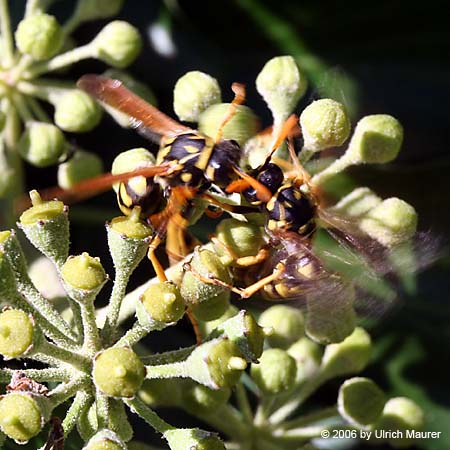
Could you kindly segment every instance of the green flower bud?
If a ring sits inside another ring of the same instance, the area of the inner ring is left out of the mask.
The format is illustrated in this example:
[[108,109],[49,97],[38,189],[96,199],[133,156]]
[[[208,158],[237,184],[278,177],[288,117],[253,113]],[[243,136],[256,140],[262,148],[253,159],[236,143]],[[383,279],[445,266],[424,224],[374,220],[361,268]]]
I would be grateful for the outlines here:
[[340,343],[327,345],[323,356],[321,369],[328,379],[330,378],[357,373],[363,370],[367,365],[369,361],[371,352],[371,339],[367,332],[361,328],[357,327],[354,332]]
[[116,20],[106,25],[97,35],[93,42],[97,51],[97,57],[106,63],[117,68],[125,68],[133,62],[139,54],[142,47],[142,39],[137,29],[126,22]]
[[414,208],[406,202],[397,198],[390,198],[385,200],[370,210],[362,219],[360,223],[360,228],[383,245],[390,247],[397,245],[412,238],[416,232],[418,217]]
[[[144,148],[137,148],[122,152],[116,156],[113,162],[111,172],[114,176],[115,175],[132,171],[140,167],[146,167],[150,166],[155,165],[155,158],[149,151]],[[112,186],[116,193],[117,193],[119,187],[119,183],[116,183]]]
[[34,331],[34,323],[31,317],[29,316],[23,311],[15,309],[9,309],[0,313],[0,354],[6,358],[15,358],[25,356],[29,351],[33,345]]
[[102,116],[102,110],[92,97],[83,91],[77,89],[73,89],[63,94],[54,102],[55,106],[54,121],[57,126],[66,131],[71,132],[86,132],[91,130],[99,124]]
[[383,391],[370,379],[360,377],[356,377],[346,380],[340,387],[338,399],[338,409],[341,416],[350,423],[356,426],[366,426],[375,423],[380,417],[386,402],[386,397]]
[[59,128],[52,124],[34,121],[31,121],[26,123],[26,129],[21,137],[18,145],[18,149],[22,157],[29,163],[38,167],[46,167],[57,163],[66,157],[69,147],[64,135]]
[[37,191],[33,190],[30,194],[31,201],[33,206],[22,213],[18,224],[32,244],[40,251],[59,266],[67,259],[69,244],[69,224],[67,215],[68,209],[61,201],[43,201]]
[[[232,257],[242,258],[256,255],[259,251],[264,243],[263,233],[261,228],[251,223],[237,220],[237,219],[232,218],[221,220],[216,229],[216,235],[219,241],[231,252],[227,255],[225,250],[218,245],[217,252],[221,257],[222,261],[228,256],[231,264],[235,259]],[[221,256],[226,253],[224,257]]]
[[322,294],[319,292],[306,295],[307,306],[305,329],[307,336],[319,343],[326,344],[340,342],[349,336],[354,331],[356,322],[356,314],[353,307],[353,303],[355,296],[354,287],[350,284],[343,284],[337,288],[345,291],[339,293],[339,302],[335,302],[333,306],[333,314],[330,314],[329,298],[322,299]]
[[278,122],[277,118],[285,119],[291,114],[300,99],[306,91],[307,86],[307,82],[292,56],[282,56],[273,58],[266,63],[256,80],[256,86],[259,93],[263,97],[271,111],[276,121]]
[[350,121],[344,106],[340,103],[331,99],[321,99],[312,103],[305,108],[300,116],[300,122],[305,148],[310,151],[315,152],[323,150],[328,148],[341,146],[347,139],[350,133],[351,126]]
[[256,362],[262,353],[264,341],[266,334],[264,329],[259,326],[251,314],[244,310],[241,310],[238,314],[224,322],[217,327],[217,333],[222,333],[239,348],[247,362]]
[[176,322],[181,319],[184,314],[185,308],[184,300],[180,293],[179,288],[173,283],[169,281],[150,284],[143,294],[140,298],[140,303],[145,311],[137,310],[139,322],[144,326],[150,323],[154,329],[161,329]]
[[322,357],[322,347],[315,342],[305,337],[302,337],[287,350],[288,354],[293,357],[296,362],[297,369],[296,380],[296,384],[300,384],[310,379],[318,372]]
[[391,438],[387,439],[390,445],[395,448],[405,448],[411,446],[414,442],[414,437],[410,437],[414,431],[420,431],[424,425],[424,414],[422,410],[416,403],[409,399],[404,397],[395,397],[386,402],[381,418],[376,425],[377,430],[393,431],[394,432],[398,431],[402,432],[402,437]]
[[287,348],[301,337],[304,335],[304,318],[302,312],[298,309],[284,305],[276,305],[269,308],[261,314],[258,323],[264,327],[272,327],[273,331],[267,338],[268,343],[273,347]]
[[171,450],[225,450],[225,447],[222,441],[218,438],[216,434],[197,429],[171,429],[164,432],[164,437],[167,441]]
[[123,6],[124,0],[78,0],[76,9],[74,14],[80,22],[102,19],[104,19],[115,16],[119,13]]
[[35,60],[43,60],[48,59],[55,55],[61,47],[64,38],[62,30],[55,17],[45,14],[36,14],[23,19],[19,24],[15,34],[16,44],[21,53],[29,55]]
[[331,208],[332,211],[340,214],[352,217],[362,217],[372,209],[380,204],[382,200],[370,189],[366,187],[361,187],[355,189],[339,200],[339,202]]
[[45,422],[45,419],[42,407],[36,397],[25,393],[15,392],[5,395],[0,398],[0,428],[3,433],[20,444],[25,444],[31,438],[40,433]]
[[211,321],[203,322],[203,321],[199,323],[203,336],[208,336],[214,330],[222,323],[228,319],[235,316],[239,312],[238,308],[231,304],[230,304],[227,310],[217,319]]
[[[222,139],[232,139],[238,142],[239,145],[243,145],[247,140],[258,132],[259,126],[259,122],[257,117],[250,108],[242,105],[237,106],[235,114],[223,128]],[[198,129],[202,132],[211,137],[215,137],[229,108],[229,103],[221,103],[212,105],[200,114],[198,118]]]
[[193,384],[187,389],[183,389],[183,394],[182,405],[187,411],[195,415],[200,414],[206,415],[214,412],[228,401],[232,391],[228,388],[217,390],[213,390],[198,384]]
[[67,293],[76,301],[81,302],[92,301],[103,286],[107,280],[107,276],[99,258],[91,257],[88,253],[84,252],[83,254],[76,256],[70,256],[61,268],[61,274]]
[[228,309],[230,292],[227,288],[202,281],[198,278],[197,274],[203,277],[217,279],[227,284],[231,284],[231,278],[229,273],[217,255],[209,250],[201,249],[197,249],[194,254],[190,264],[193,271],[185,271],[181,286],[181,295],[189,305],[197,318],[204,321],[213,320],[221,316]]
[[140,388],[145,377],[145,367],[139,358],[130,348],[122,347],[113,347],[101,352],[96,356],[94,361],[93,376],[97,388],[107,395],[113,397],[133,397]]
[[296,361],[286,351],[279,349],[267,349],[261,356],[259,364],[252,364],[251,369],[251,377],[262,391],[266,394],[273,395],[288,391],[293,388],[296,380]]
[[191,71],[182,76],[177,82],[174,89],[174,110],[180,120],[191,122],[197,122],[200,114],[212,105],[216,104],[221,102],[221,91],[218,83],[216,79],[205,73],[198,71]]
[[92,437],[82,450],[127,450],[125,443],[121,441],[119,437],[115,433],[110,430],[104,429],[99,432]]
[[[243,149],[243,153],[241,159],[241,167],[247,166],[253,169],[260,167],[265,161],[267,157],[268,149],[270,149],[273,139],[271,133],[259,133],[248,140],[245,144]],[[264,225],[264,222],[261,223]]]
[[153,407],[162,406],[176,406],[180,403],[182,395],[182,386],[179,379],[145,379],[138,393],[139,398],[147,404]]
[[129,215],[114,218],[107,226],[108,245],[116,270],[130,275],[147,253],[149,240],[152,233],[151,228],[140,219],[140,207],[135,207]]
[[347,151],[345,157],[351,159],[353,164],[362,163],[377,163],[381,164],[389,162],[396,158],[400,150],[403,139],[403,129],[399,121],[390,115],[380,114],[378,115],[372,115],[363,117],[358,123],[356,127]]
[[59,186],[64,189],[68,189],[83,180],[91,178],[101,174],[103,171],[103,164],[102,159],[95,154],[94,153],[81,150],[77,150],[71,158],[66,162],[59,165],[57,174]]
[[186,361],[186,371],[188,376],[199,383],[211,389],[221,389],[234,386],[238,381],[247,364],[237,346],[232,342],[227,339],[219,338],[204,343],[197,347],[193,351]]

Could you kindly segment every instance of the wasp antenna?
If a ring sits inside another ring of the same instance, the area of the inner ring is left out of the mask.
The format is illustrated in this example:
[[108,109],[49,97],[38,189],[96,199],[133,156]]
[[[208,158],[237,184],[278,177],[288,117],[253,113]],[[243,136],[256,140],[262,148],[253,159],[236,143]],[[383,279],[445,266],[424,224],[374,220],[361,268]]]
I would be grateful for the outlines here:
[[215,140],[216,143],[222,140],[223,130],[226,125],[232,118],[235,114],[238,106],[244,103],[246,96],[246,92],[245,85],[236,82],[232,84],[232,90],[235,95],[233,100],[230,104],[228,110],[223,119],[219,127]]

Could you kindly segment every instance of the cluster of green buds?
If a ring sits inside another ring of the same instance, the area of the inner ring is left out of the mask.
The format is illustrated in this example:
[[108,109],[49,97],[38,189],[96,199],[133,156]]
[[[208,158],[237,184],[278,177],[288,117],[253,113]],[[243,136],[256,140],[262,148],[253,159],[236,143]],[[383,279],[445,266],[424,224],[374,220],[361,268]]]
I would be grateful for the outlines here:
[[[90,96],[76,88],[75,83],[46,77],[60,71],[83,59],[95,58],[114,68],[123,69],[132,63],[140,51],[142,44],[138,31],[127,22],[116,20],[106,24],[92,41],[77,47],[71,33],[84,22],[100,19],[108,19],[118,14],[124,4],[123,0],[78,0],[70,17],[63,24],[59,23],[57,18],[46,11],[53,2],[27,1],[24,17],[18,24],[15,32],[11,27],[8,0],[2,0],[0,7],[1,48],[0,67],[0,167],[3,174],[0,184],[0,197],[9,197],[22,192],[21,159],[39,168],[62,163],[57,176],[61,187],[68,188],[81,179],[96,175],[102,171],[102,161],[94,153],[78,150],[74,152],[64,132],[79,133],[90,131],[98,125],[102,115],[102,109]],[[54,109],[53,118],[49,117],[47,109],[41,102],[48,102]],[[115,73],[116,77],[121,77],[121,73]]]
[[[129,278],[146,253],[152,231],[142,219],[138,206],[129,215],[114,218],[107,226],[108,243],[116,271],[111,297],[104,318],[95,315],[95,299],[109,279],[99,259],[88,254],[69,255],[69,232],[68,209],[61,201],[44,201],[34,190],[31,194],[32,206],[21,215],[18,225],[29,240],[52,264],[66,295],[60,301],[71,314],[59,313],[52,302],[41,294],[29,277],[27,263],[15,230],[0,232],[0,295],[2,311],[0,315],[0,353],[5,360],[24,358],[44,363],[47,368],[18,370],[0,368],[0,382],[9,384],[7,392],[0,397],[0,430],[8,438],[20,443],[25,443],[40,433],[59,405],[65,403],[69,405],[61,425],[67,437],[76,426],[86,443],[84,449],[126,449],[134,434],[126,416],[126,407],[141,417],[166,439],[171,449],[223,449],[224,445],[216,434],[196,429],[177,429],[161,419],[151,407],[165,382],[178,387],[164,391],[163,400],[193,410],[198,405],[205,415],[210,409],[224,405],[249,364],[257,362],[262,353],[265,331],[250,314],[244,310],[224,321],[210,333],[204,328],[202,344],[156,355],[138,353],[136,345],[148,334],[176,324],[193,305],[193,292],[201,288],[190,281],[180,282],[151,282],[135,296],[136,323],[124,334],[119,327],[119,316]],[[199,271],[212,270],[217,261],[204,251],[200,252],[199,261],[190,262]],[[200,294],[206,303],[217,295],[215,291]],[[225,306],[207,317],[218,318],[229,305],[228,300]],[[184,384],[190,387],[181,395],[180,388]],[[52,389],[41,383],[54,383]]]

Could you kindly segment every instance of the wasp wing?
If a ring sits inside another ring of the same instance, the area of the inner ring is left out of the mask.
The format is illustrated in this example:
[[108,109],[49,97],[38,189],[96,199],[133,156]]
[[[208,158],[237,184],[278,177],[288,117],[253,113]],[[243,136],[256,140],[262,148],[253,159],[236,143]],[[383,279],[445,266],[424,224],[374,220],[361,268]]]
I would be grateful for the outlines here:
[[94,74],[89,74],[81,77],[77,82],[77,86],[101,102],[127,115],[133,119],[132,126],[145,136],[152,136],[155,134],[167,136],[170,135],[176,135],[190,130],[190,129],[169,117],[126,88],[121,81]]

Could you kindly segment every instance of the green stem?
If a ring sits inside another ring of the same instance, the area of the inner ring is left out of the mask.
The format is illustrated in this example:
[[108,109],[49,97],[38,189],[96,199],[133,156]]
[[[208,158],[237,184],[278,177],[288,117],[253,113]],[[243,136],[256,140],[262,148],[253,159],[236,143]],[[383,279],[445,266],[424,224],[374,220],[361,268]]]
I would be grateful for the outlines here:
[[121,306],[125,294],[131,271],[117,270],[112,292],[110,297],[106,319],[102,332],[102,336],[105,343],[109,343],[113,337],[117,327]]
[[41,0],[27,0],[25,13],[24,17],[28,17],[34,15],[38,13],[42,10],[40,7]]
[[301,416],[293,420],[289,421],[283,422],[280,427],[284,430],[303,427],[323,420],[328,419],[335,417],[339,417],[339,413],[336,407],[330,407],[305,415]]
[[137,321],[133,324],[132,328],[127,331],[125,335],[120,338],[113,347],[119,347],[128,346],[132,347],[144,337],[148,334],[150,330],[146,327],[141,326]]
[[109,428],[109,418],[110,412],[109,403],[109,399],[106,395],[101,392],[97,390],[96,395],[96,408],[98,423],[98,429]]
[[80,305],[83,328],[84,341],[83,344],[83,352],[91,357],[97,352],[101,349],[101,342],[95,318],[95,310],[94,306],[93,301],[88,301]]
[[247,394],[243,384],[239,381],[236,386],[235,394],[239,408],[242,413],[245,420],[249,423],[253,423],[253,414]]
[[92,401],[93,397],[87,390],[82,390],[77,392],[72,403],[67,412],[62,424],[64,431],[65,438],[68,436],[75,426],[77,422],[79,417],[86,413],[88,408]]
[[9,11],[8,2],[7,0],[0,0],[0,24],[2,43],[2,55],[1,59],[3,68],[8,68],[12,65],[14,58],[14,44]]
[[25,79],[30,79],[38,76],[44,73],[55,71],[84,59],[95,58],[96,54],[95,46],[91,43],[78,47],[56,56],[50,60],[39,63],[29,68],[23,75]]
[[159,365],[150,366],[146,366],[146,379],[175,378],[187,378],[188,374],[186,368],[186,364],[184,360],[179,362]]
[[165,364],[174,363],[186,360],[187,358],[196,347],[195,345],[190,347],[182,348],[175,350],[157,354],[147,355],[141,358],[143,362],[151,366],[155,366]]
[[326,380],[326,378],[319,373],[315,377],[310,379],[293,392],[291,392],[288,398],[291,399],[270,416],[269,421],[273,424],[278,424],[282,422],[310,397]]
[[127,399],[123,402],[128,405],[131,411],[139,415],[143,419],[151,426],[157,431],[162,434],[169,430],[173,430],[175,428],[169,424],[162,419],[153,411],[149,408],[136,396],[132,399]]
[[51,122],[50,118],[46,112],[41,106],[37,100],[29,96],[25,97],[25,98],[33,114],[38,120],[42,122],[51,123]]
[[81,370],[86,370],[89,368],[91,360],[85,356],[79,354],[62,348],[45,340],[43,340],[40,344],[38,349],[38,353],[43,354],[49,356],[58,360],[69,364]]
[[16,94],[14,95],[13,96],[13,101],[14,105],[20,116],[21,120],[25,123],[26,123],[33,120],[34,118],[31,112],[28,107],[27,103],[24,96],[20,94]]
[[325,169],[315,175],[311,179],[311,183],[318,186],[329,180],[329,179],[333,177],[337,174],[341,172],[354,163],[347,155],[348,153],[348,148],[345,153],[338,159],[332,163]]
[[265,424],[270,413],[270,411],[274,404],[277,397],[271,396],[268,397],[265,397],[258,406],[254,421],[255,425],[258,426]]
[[74,378],[70,383],[60,384],[48,394],[48,398],[49,398],[53,407],[54,408],[63,403],[67,400],[75,395],[79,391],[86,388],[90,381],[88,377],[83,376],[81,377]]
[[65,93],[74,89],[74,85],[71,83],[47,80],[39,80],[34,82],[22,81],[18,82],[16,87],[19,92],[23,94],[28,96],[32,96],[45,101],[55,104],[58,98]]
[[[25,374],[28,377],[35,381],[40,382],[67,382],[72,376],[66,369],[62,368],[46,368],[42,369],[28,369],[20,370],[20,372]],[[0,383],[9,383],[13,374],[17,372],[17,370],[6,368],[2,368],[4,369],[0,369]]]

